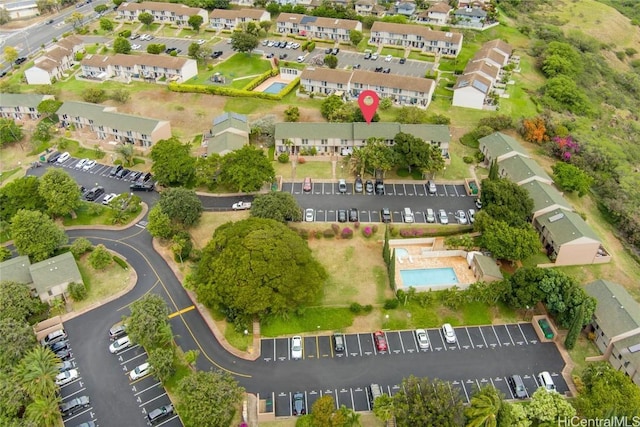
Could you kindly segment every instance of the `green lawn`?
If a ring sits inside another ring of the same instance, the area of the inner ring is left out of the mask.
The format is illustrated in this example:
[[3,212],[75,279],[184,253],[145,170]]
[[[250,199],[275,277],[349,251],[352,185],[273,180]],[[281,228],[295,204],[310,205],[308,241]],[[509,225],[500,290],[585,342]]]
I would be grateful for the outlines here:
[[[295,178],[301,180],[307,176],[313,177],[315,179],[332,179],[332,167],[331,162],[308,160],[306,163],[297,165],[295,173]],[[273,164],[276,171],[276,175],[281,175],[285,179],[292,179],[292,170],[291,163],[281,164],[283,163],[275,162]],[[306,156],[305,159],[314,158],[311,156]]]
[[223,86],[228,86],[240,89],[245,86],[255,77],[271,69],[271,63],[260,55],[251,55],[243,53],[236,53],[231,57],[210,69],[199,69],[198,75],[187,82],[189,84],[213,84],[210,79],[215,73],[219,73],[225,78],[225,82]]
[[341,330],[349,326],[353,323],[354,315],[348,308],[332,308],[317,307],[305,309],[301,316],[292,316],[272,318],[268,322],[261,323],[261,335],[267,337],[272,337],[302,333],[311,333],[319,331],[336,331]]
[[80,146],[78,141],[73,140],[65,138],[61,138],[58,142],[58,148],[62,151],[68,151],[72,157],[81,158],[86,158],[96,160],[100,160],[104,158],[106,154],[100,149],[97,144],[95,149],[91,149]]

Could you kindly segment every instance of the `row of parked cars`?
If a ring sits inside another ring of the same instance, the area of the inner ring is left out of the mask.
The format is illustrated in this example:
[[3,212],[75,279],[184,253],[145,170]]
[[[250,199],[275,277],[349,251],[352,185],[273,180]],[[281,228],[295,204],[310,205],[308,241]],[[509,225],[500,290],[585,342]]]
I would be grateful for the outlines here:
[[296,42],[277,41],[263,40],[262,42],[262,46],[281,48],[292,49],[298,49],[300,46],[300,44]]

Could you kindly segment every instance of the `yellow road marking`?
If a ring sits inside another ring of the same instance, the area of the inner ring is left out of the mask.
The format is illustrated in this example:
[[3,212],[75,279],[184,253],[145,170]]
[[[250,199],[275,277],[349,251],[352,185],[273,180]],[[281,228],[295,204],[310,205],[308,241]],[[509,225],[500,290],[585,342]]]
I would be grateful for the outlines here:
[[169,316],[167,317],[171,318],[175,317],[187,312],[195,309],[195,306],[193,305],[190,306],[176,312],[169,314]]

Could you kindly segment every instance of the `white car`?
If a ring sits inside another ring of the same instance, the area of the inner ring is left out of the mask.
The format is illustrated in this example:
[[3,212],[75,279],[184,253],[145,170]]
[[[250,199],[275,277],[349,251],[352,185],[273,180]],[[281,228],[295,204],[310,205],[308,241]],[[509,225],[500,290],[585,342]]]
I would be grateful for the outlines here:
[[469,209],[467,213],[469,223],[472,224],[475,222],[475,213],[476,213],[474,209]]
[[371,56],[371,60],[375,60],[374,61],[378,59],[379,55],[377,53],[373,53]]
[[291,340],[291,355],[292,359],[301,359],[303,351],[302,346],[302,340],[301,336],[294,336]]
[[292,44],[292,49],[298,49],[300,46],[300,44],[295,42],[293,43]]
[[448,224],[449,222],[447,214],[445,210],[444,209],[440,209],[438,215],[441,224]]
[[133,44],[132,46],[131,44],[131,49],[134,50],[139,50],[141,47],[141,45],[137,44]]
[[385,58],[385,62],[391,62],[393,58],[393,56],[391,55],[387,55]]
[[78,372],[76,369],[72,369],[61,373],[56,376],[55,383],[59,386],[63,386],[77,379],[78,379]]
[[124,337],[118,339],[113,342],[109,347],[109,349],[110,353],[114,354],[127,348],[131,346],[131,342],[129,337],[128,336],[124,336]]
[[96,165],[96,161],[94,160],[90,160],[84,164],[82,168],[85,171],[87,171],[91,169]]
[[468,222],[465,212],[462,210],[458,210],[455,215],[455,217],[461,225],[462,224],[467,224]]
[[89,160],[90,159],[84,158],[83,158],[76,163],[75,168],[77,169],[81,169]]
[[308,222],[313,222],[314,220],[314,209],[310,208],[305,210],[305,221]]
[[111,201],[112,200],[117,197],[117,194],[115,193],[109,193],[111,194],[106,194],[103,199],[102,202],[103,205],[108,205]]
[[451,324],[447,323],[442,326],[442,332],[445,339],[448,344],[454,344],[457,342],[457,338],[454,330]]
[[71,157],[69,153],[68,152],[64,152],[64,153],[60,155],[61,156],[57,159],[57,163],[63,163]]
[[150,364],[148,362],[140,365],[130,372],[130,376],[129,374],[131,380],[136,380],[150,374],[152,368]]
[[416,329],[415,333],[419,348],[424,349],[428,349],[429,347],[429,342],[427,334],[425,330],[423,329]]
[[200,39],[195,42],[199,45],[201,45],[205,43],[206,41],[204,39]]
[[275,41],[268,41],[267,46],[269,47],[273,47],[275,43]]

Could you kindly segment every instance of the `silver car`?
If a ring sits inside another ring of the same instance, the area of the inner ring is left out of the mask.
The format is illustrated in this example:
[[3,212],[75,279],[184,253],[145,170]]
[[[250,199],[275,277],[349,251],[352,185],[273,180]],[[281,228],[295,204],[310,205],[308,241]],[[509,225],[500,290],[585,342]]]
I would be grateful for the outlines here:
[[444,209],[440,209],[438,214],[440,221],[441,224],[447,224],[449,223],[447,214],[445,210]]
[[310,208],[309,208],[305,210],[305,221],[308,222],[313,222],[314,220],[314,209]]

